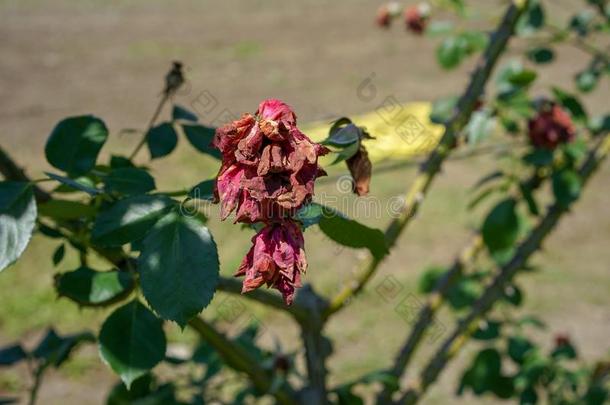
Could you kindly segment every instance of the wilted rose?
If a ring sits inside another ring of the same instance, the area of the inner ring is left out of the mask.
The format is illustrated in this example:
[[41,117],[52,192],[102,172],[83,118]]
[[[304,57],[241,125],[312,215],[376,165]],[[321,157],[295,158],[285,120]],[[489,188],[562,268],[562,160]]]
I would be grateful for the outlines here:
[[245,276],[242,289],[244,293],[258,288],[265,285],[275,288],[280,291],[287,305],[291,304],[294,297],[295,289],[301,287],[301,273],[306,272],[307,264],[304,249],[304,240],[300,226],[292,220],[287,220],[281,222],[268,224],[252,238],[253,246],[243,260],[235,276]]
[[213,143],[222,153],[223,161],[217,177],[215,193],[221,205],[221,219],[226,219],[232,212],[236,212],[235,222],[251,223],[264,222],[264,227],[252,240],[254,245],[243,261],[236,275],[246,275],[243,285],[243,293],[267,284],[279,290],[288,304],[292,302],[295,288],[300,287],[300,275],[306,268],[303,237],[299,225],[291,219],[303,205],[311,200],[314,190],[314,181],[325,173],[318,164],[318,157],[330,151],[325,147],[313,142],[297,128],[296,116],[289,106],[278,100],[271,99],[262,102],[255,114],[245,114],[239,119],[217,129]]
[[327,153],[328,149],[312,141],[296,127],[296,116],[288,106],[279,100],[268,100],[261,103],[255,115],[245,114],[242,118],[222,127],[217,130],[213,143],[223,154],[223,163],[217,178],[216,194],[221,204],[221,216],[224,220],[232,211],[237,210],[236,222],[256,222],[277,219],[291,216],[305,203],[310,200],[314,190],[314,180],[325,173],[317,163],[318,157]]

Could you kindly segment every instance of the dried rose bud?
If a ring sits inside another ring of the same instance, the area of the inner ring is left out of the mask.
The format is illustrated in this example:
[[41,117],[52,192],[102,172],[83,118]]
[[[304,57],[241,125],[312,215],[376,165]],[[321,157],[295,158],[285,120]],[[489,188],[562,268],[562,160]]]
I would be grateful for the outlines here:
[[235,276],[245,276],[242,289],[242,293],[251,291],[265,285],[275,288],[280,291],[286,304],[290,306],[294,297],[295,289],[301,287],[301,273],[305,273],[307,265],[304,249],[304,240],[300,226],[295,222],[289,220],[267,225],[252,238],[253,246],[242,262]]
[[367,195],[369,191],[369,186],[372,174],[372,165],[367,152],[363,145],[361,145],[357,153],[345,161],[353,180],[353,191],[359,196]]
[[376,23],[379,27],[384,28],[389,28],[391,23],[391,17],[390,12],[387,6],[383,5],[378,9],[376,17]]
[[285,373],[289,370],[291,365],[290,363],[290,359],[286,356],[282,354],[279,354],[275,356],[274,360],[273,369]]
[[571,142],[575,136],[575,130],[570,116],[558,105],[551,103],[547,103],[541,107],[537,115],[528,122],[529,135],[530,141],[536,148],[555,149],[559,144]]
[[266,100],[260,104],[255,115],[245,114],[242,118],[217,129],[213,143],[223,154],[223,163],[217,177],[216,194],[221,204],[221,216],[224,220],[232,211],[237,210],[236,222],[254,222],[278,219],[294,215],[299,208],[310,200],[314,190],[314,183],[317,178],[325,174],[318,164],[318,157],[327,153],[329,149],[313,142],[297,128],[295,113],[284,103],[278,100]]
[[430,10],[430,6],[426,3],[421,3],[421,4],[410,6],[405,9],[404,17],[407,30],[408,30],[418,35],[422,35],[426,28],[429,16]]
[[557,334],[555,337],[555,347],[558,348],[568,346],[572,345],[569,336],[566,334]]

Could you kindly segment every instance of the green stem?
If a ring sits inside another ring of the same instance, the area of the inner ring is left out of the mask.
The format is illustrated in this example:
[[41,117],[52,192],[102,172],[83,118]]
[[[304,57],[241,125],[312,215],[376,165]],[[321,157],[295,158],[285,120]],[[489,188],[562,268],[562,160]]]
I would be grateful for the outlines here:
[[32,387],[30,390],[30,394],[28,404],[31,405],[35,405],[38,397],[38,393],[42,383],[43,376],[46,366],[42,365],[38,365],[34,374],[34,382]]
[[298,403],[293,394],[283,389],[279,389],[274,392],[269,392],[272,386],[272,376],[258,364],[256,360],[242,347],[237,343],[231,341],[200,317],[195,317],[189,322],[189,326],[193,328],[200,336],[204,340],[217,350],[217,351],[231,367],[248,375],[254,386],[260,391],[273,395],[280,404],[287,405],[296,405]]
[[151,130],[159,116],[165,104],[169,98],[169,93],[165,92],[164,93],[152,117],[142,138],[133,151],[129,157],[129,160],[133,160],[138,153],[145,144],[147,140],[149,131]]
[[[528,5],[527,0],[519,6],[511,4],[497,30],[493,34],[465,92],[458,103],[456,112],[446,125],[445,131],[438,145],[421,167],[412,185],[406,194],[405,205],[400,215],[390,223],[385,232],[386,240],[389,248],[393,247],[398,238],[417,212],[425,197],[436,175],[440,170],[444,161],[451,153],[457,143],[458,137],[470,118],[478,100],[483,93],[484,89],[499,58],[513,34],[516,23]],[[331,299],[329,308],[324,313],[325,319],[344,307],[349,300],[361,291],[377,270],[383,259],[379,258],[371,258],[363,264],[358,276],[354,282],[346,284],[338,294]]]

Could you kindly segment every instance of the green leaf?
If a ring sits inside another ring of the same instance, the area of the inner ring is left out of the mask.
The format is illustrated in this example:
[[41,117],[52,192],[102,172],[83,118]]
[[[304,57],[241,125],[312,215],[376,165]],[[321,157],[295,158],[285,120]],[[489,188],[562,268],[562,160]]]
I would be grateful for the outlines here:
[[435,123],[439,124],[443,124],[449,120],[454,112],[460,97],[454,96],[447,97],[438,99],[433,102],[431,111],[430,116],[430,120]]
[[428,268],[423,272],[418,281],[418,292],[425,294],[432,292],[437,283],[442,276],[446,273],[447,269],[443,267],[435,266]]
[[516,104],[519,111],[530,105],[529,99],[525,91],[533,82],[537,76],[536,72],[525,68],[521,62],[517,60],[511,60],[502,66],[499,70],[495,80],[498,85],[499,96],[499,100],[510,105],[514,110]]
[[523,300],[523,294],[520,288],[513,284],[514,285],[510,285],[505,289],[503,298],[511,304],[518,307],[522,304]]
[[535,63],[542,64],[546,64],[552,62],[555,56],[554,52],[551,48],[545,47],[537,47],[532,49],[528,50],[527,54],[527,58],[531,61]]
[[39,344],[31,354],[37,359],[42,360],[47,364],[52,365],[57,368],[67,360],[74,349],[80,344],[86,342],[94,342],[95,340],[94,336],[89,331],[71,335],[67,335],[63,337],[58,335],[53,329],[49,329],[47,333]]
[[518,237],[520,229],[520,222],[516,210],[516,200],[509,198],[497,204],[488,215],[483,224],[482,230],[482,234],[484,242],[491,254],[509,249],[514,245]]
[[143,194],[155,189],[155,180],[148,172],[142,169],[127,167],[112,170],[104,180],[107,192],[116,192],[127,195]]
[[296,215],[296,219],[300,221],[304,230],[311,226],[319,223],[321,218],[323,214],[323,207],[316,203],[309,203],[300,208]]
[[502,323],[498,321],[488,320],[482,323],[472,335],[474,339],[481,340],[492,340],[498,338],[500,335],[500,331]]
[[133,381],[145,374],[154,367],[164,358],[166,349],[166,340],[161,321],[154,314],[138,301],[134,300],[114,311],[106,320],[102,326],[99,337],[99,352],[102,359],[108,365],[118,374],[129,390]]
[[481,295],[482,289],[481,283],[471,277],[463,277],[452,286],[447,295],[449,303],[453,309],[458,310],[470,307],[476,300]]
[[534,33],[540,29],[544,25],[545,19],[545,14],[543,9],[539,1],[530,1],[528,9],[521,17],[517,23],[516,31],[519,35],[526,36],[530,35]]
[[53,130],[46,144],[45,149],[46,158],[50,164],[56,168],[73,175],[78,175],[87,173],[95,166],[98,155],[108,136],[108,131],[103,121],[98,118],[91,115],[73,117],[62,120]]
[[595,135],[599,135],[605,131],[610,131],[610,113],[605,115],[601,115],[597,116],[591,118],[588,123],[588,127]]
[[92,230],[92,241],[101,246],[118,246],[138,240],[145,236],[146,232],[173,206],[173,202],[170,198],[163,196],[142,195],[126,198],[118,201],[105,210],[97,217]]
[[321,142],[326,145],[330,145],[340,147],[345,147],[354,143],[358,142],[362,137],[362,130],[354,124],[350,122],[350,123],[341,127],[335,128],[335,126],[331,127],[330,133],[328,138]]
[[520,405],[534,405],[538,403],[538,395],[534,387],[529,386],[525,389],[524,389],[520,395],[520,397],[519,401]]
[[337,164],[350,158],[354,156],[359,150],[360,146],[360,142],[355,142],[344,147],[336,152],[336,156],[332,164],[333,165]]
[[465,128],[465,132],[468,140],[468,143],[473,144],[479,143],[489,137],[497,127],[497,120],[492,116],[490,111],[486,110],[473,112],[469,121]]
[[83,180],[87,178],[77,179],[73,179],[66,177],[47,172],[45,172],[46,175],[53,179],[74,190],[81,191],[85,192],[92,196],[95,196],[101,193],[101,190],[96,189],[89,179],[87,183]]
[[511,359],[518,364],[522,364],[525,360],[527,353],[534,348],[534,345],[526,338],[522,336],[511,336],[508,340],[507,352]]
[[188,194],[188,197],[201,200],[212,201],[215,199],[214,190],[216,182],[216,179],[209,179],[211,180],[206,180],[198,184],[191,189]]
[[0,366],[10,366],[19,362],[27,358],[27,354],[19,344],[15,344],[7,347],[0,348]]
[[487,46],[489,38],[487,34],[483,32],[479,31],[465,31],[460,34],[459,38],[463,40],[462,46],[464,47],[465,54],[469,55],[477,51],[483,50]]
[[435,21],[437,20],[431,22],[425,31],[426,35],[432,37],[436,37],[445,35],[449,34],[453,31],[455,27],[452,21]]
[[549,149],[542,148],[538,148],[528,153],[523,157],[523,161],[531,165],[538,167],[542,167],[550,165],[553,161],[554,156],[553,155],[553,151]]
[[394,392],[400,389],[399,381],[397,377],[388,372],[382,371],[374,371],[362,377],[361,381],[368,384],[372,383],[377,382],[381,383],[384,387],[388,388]]
[[62,243],[55,251],[53,255],[52,259],[54,266],[57,266],[63,259],[65,255],[65,244]]
[[96,306],[107,305],[127,296],[134,287],[134,281],[132,277],[129,273],[117,270],[100,272],[91,269],[87,267],[81,267],[73,271],[55,275],[55,287],[59,295],[70,299],[84,306]]
[[147,145],[152,159],[163,157],[168,155],[176,148],[178,141],[178,136],[172,124],[165,122],[149,130],[146,136]]
[[96,212],[96,207],[82,203],[77,201],[53,199],[39,205],[38,209],[39,215],[48,217],[59,220],[72,220],[82,218],[90,218],[94,216]]
[[570,28],[575,31],[578,35],[582,36],[586,36],[589,32],[591,23],[595,17],[595,13],[591,10],[586,9],[581,11],[572,18],[570,22]]
[[587,152],[587,145],[583,138],[578,138],[572,142],[562,145],[562,149],[565,154],[567,160],[572,162],[577,162],[586,156]]
[[554,95],[558,102],[571,113],[573,119],[579,122],[586,123],[587,119],[587,114],[583,106],[577,97],[562,90],[554,86],[553,91]]
[[143,242],[143,249],[138,261],[138,267],[142,291],[149,304],[162,318],[175,321],[182,327],[194,316],[203,310],[212,299],[219,279],[219,264],[216,244],[208,230],[202,223],[193,218],[186,217],[172,212],[157,223]]
[[586,93],[590,92],[595,89],[598,82],[599,76],[595,71],[591,70],[586,70],[579,73],[575,78],[578,89],[582,92]]
[[181,120],[193,122],[197,122],[198,118],[196,114],[182,106],[176,104],[173,106],[172,115],[172,119],[175,120]]
[[536,202],[533,191],[531,187],[522,183],[519,183],[519,187],[521,194],[525,201],[528,207],[529,212],[534,216],[538,216],[540,213],[537,202]]
[[0,272],[4,269],[17,260],[24,251],[28,244],[35,226],[37,214],[37,209],[32,188],[28,183],[12,182],[0,182]]
[[551,356],[555,359],[561,359],[559,358],[568,359],[574,359],[578,357],[578,355],[576,352],[576,348],[570,343],[566,343],[554,348]]
[[135,167],[131,160],[130,161],[127,157],[116,155],[112,155],[110,161],[110,167],[111,169],[115,169],[131,167]]
[[340,213],[330,208],[322,206],[323,214],[320,218],[319,225],[320,229],[332,240],[344,246],[355,248],[367,248],[375,258],[380,259],[389,252],[383,232],[377,229],[371,228],[347,218]]
[[457,67],[465,56],[464,44],[464,40],[454,36],[450,36],[442,41],[436,52],[437,60],[441,67],[448,70]]
[[530,85],[534,82],[537,77],[537,73],[533,70],[524,69],[518,72],[516,72],[508,76],[508,81],[512,84],[516,86],[525,87]]
[[579,198],[581,190],[582,184],[580,176],[574,171],[569,169],[565,169],[554,174],[552,178],[552,186],[554,195],[556,200],[561,206],[566,208]]
[[222,157],[221,153],[215,148],[211,146],[212,141],[215,133],[215,128],[208,127],[201,125],[183,125],[182,127],[187,138],[191,145],[201,152],[209,155],[217,159],[221,159]]
[[[105,405],[184,405],[188,403],[176,400],[176,388],[173,383],[168,383],[160,385],[148,374],[134,380],[129,390],[120,382],[114,386],[109,394]],[[190,405],[203,405],[203,402],[191,402]]]
[[501,377],[501,357],[499,352],[496,349],[490,348],[479,352],[473,361],[472,365],[463,376],[460,385],[460,392],[463,391],[464,387],[470,387],[477,396],[487,391],[490,391],[495,381]]

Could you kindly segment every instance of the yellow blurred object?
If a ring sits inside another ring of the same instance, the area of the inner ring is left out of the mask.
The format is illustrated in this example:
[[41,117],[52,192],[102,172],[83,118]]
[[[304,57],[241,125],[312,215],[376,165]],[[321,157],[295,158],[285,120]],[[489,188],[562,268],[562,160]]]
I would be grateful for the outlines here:
[[[349,116],[355,125],[365,127],[374,139],[363,141],[372,161],[378,161],[390,159],[400,159],[425,154],[432,150],[437,144],[443,132],[443,126],[432,123],[429,119],[432,104],[425,101],[401,104],[383,105],[379,108],[366,114]],[[313,140],[320,142],[327,137],[331,122],[318,122],[302,126],[302,130]]]

